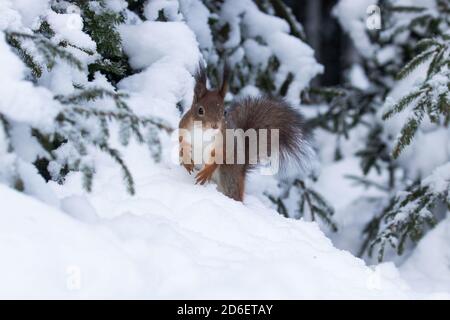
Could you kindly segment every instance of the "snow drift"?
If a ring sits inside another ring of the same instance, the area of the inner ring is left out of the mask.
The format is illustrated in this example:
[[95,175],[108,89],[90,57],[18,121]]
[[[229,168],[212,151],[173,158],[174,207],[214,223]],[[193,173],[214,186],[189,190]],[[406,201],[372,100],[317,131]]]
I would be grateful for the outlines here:
[[[217,192],[213,187],[192,186],[189,179],[180,182],[179,169],[172,169],[153,173],[141,181],[138,195],[132,200],[115,197],[114,186],[95,193],[88,199],[82,196],[67,196],[62,198],[61,206],[65,211],[47,205],[4,186],[0,186],[2,205],[0,220],[0,250],[2,257],[0,268],[0,297],[5,298],[247,298],[407,298],[415,297],[390,263],[372,269],[346,251],[336,250],[315,223],[288,219],[265,207],[255,198],[249,197],[246,204],[236,202]],[[60,196],[70,191],[59,190]]]

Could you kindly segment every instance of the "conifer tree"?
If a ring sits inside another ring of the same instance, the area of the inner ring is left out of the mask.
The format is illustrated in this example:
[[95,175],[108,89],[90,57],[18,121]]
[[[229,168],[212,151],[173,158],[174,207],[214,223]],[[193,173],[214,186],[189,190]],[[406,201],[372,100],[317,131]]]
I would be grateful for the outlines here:
[[[443,126],[448,128],[450,116],[450,35],[449,31],[450,17],[450,2],[437,0],[436,5],[439,15],[432,14],[431,10],[421,7],[392,7],[393,12],[415,12],[415,17],[405,26],[393,25],[393,33],[399,32],[404,28],[408,28],[413,31],[418,30],[421,37],[414,45],[415,56],[398,72],[397,79],[402,80],[422,64],[428,63],[425,79],[415,86],[413,90],[397,101],[387,100],[382,119],[387,119],[399,113],[407,112],[409,115],[394,143],[392,157],[397,158],[412,141],[426,116],[436,127]],[[410,185],[404,192],[400,192],[393,198],[392,205],[385,209],[381,218],[382,222],[376,237],[371,244],[370,249],[377,245],[379,249],[379,260],[383,259],[384,247],[385,243],[389,243],[400,254],[404,251],[405,243],[408,238],[414,241],[418,241],[426,231],[428,226],[432,226],[437,222],[432,210],[440,203],[450,209],[450,183],[449,179],[450,171],[449,162],[435,169],[432,174]],[[436,181],[439,181],[439,187],[436,187]]]
[[[385,195],[372,200],[377,208],[375,216],[367,224],[363,231],[364,235],[359,254],[371,256],[375,251],[379,260],[384,259],[386,244],[394,249],[397,254],[403,254],[406,246],[418,241],[438,220],[439,206],[449,207],[449,198],[448,163],[436,168],[428,177],[408,176],[397,158],[409,147],[425,119],[430,122],[437,128],[449,126],[450,99],[449,68],[449,20],[450,7],[447,0],[435,0],[429,7],[413,6],[405,6],[394,0],[379,0],[383,19],[383,28],[378,31],[366,30],[373,54],[361,53],[362,64],[370,81],[370,88],[362,90],[352,87],[347,88],[311,90],[310,95],[330,104],[330,108],[313,120],[313,124],[335,134],[338,139],[348,136],[350,130],[362,126],[367,128],[366,141],[356,153],[361,159],[361,172],[363,177],[350,177],[358,182],[381,190]],[[401,98],[396,100],[389,97],[390,91],[397,81],[407,77],[420,66],[427,66],[423,79],[419,82]],[[397,137],[391,137],[385,133],[385,121],[399,114],[408,115]],[[381,186],[364,177],[373,169],[388,176],[386,184]],[[340,156],[338,148],[336,154],[337,160]],[[439,187],[436,187],[435,179],[439,181]]]
[[[91,190],[96,168],[91,156],[93,150],[98,149],[110,156],[122,171],[127,189],[132,195],[135,191],[134,180],[119,151],[111,146],[109,140],[112,120],[120,125],[120,142],[124,145],[128,144],[130,137],[134,137],[139,143],[150,143],[153,150],[158,150],[158,130],[171,131],[170,127],[160,119],[138,117],[129,107],[126,101],[127,95],[113,87],[118,81],[128,75],[131,71],[121,45],[121,38],[116,28],[124,19],[123,12],[116,12],[108,8],[105,1],[52,1],[52,9],[55,13],[65,14],[74,8],[78,9],[83,25],[83,31],[95,44],[95,48],[81,47],[66,40],[59,40],[57,30],[53,30],[51,24],[45,20],[41,21],[39,28],[35,30],[6,30],[6,40],[29,68],[33,81],[38,83],[44,72],[50,72],[58,64],[65,63],[85,75],[84,83],[73,83],[72,93],[68,94],[55,95],[53,99],[60,103],[60,110],[54,120],[54,126],[50,132],[32,127],[32,133],[43,149],[47,151],[47,155],[36,160],[35,164],[44,178],[63,182],[65,175],[71,171],[79,171],[83,173],[85,189]],[[102,74],[110,83],[109,87],[96,85],[95,79]],[[10,121],[2,115],[2,126],[6,132]],[[87,64],[79,57],[97,57]],[[99,107],[91,102],[102,102],[105,106]],[[15,147],[10,145],[11,150]],[[156,153],[155,158],[160,155]]]

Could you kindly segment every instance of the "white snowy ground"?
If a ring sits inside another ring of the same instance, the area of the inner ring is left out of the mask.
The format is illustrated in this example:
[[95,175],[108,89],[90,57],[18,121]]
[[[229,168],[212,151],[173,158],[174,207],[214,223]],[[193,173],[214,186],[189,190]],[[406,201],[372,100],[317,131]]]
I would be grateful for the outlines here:
[[400,278],[393,266],[385,266],[374,271],[347,252],[335,249],[315,224],[285,219],[251,198],[246,205],[229,200],[210,188],[193,187],[187,181],[179,182],[180,176],[168,170],[150,176],[139,187],[139,193],[134,200],[116,198],[113,186],[105,182],[104,190],[91,197],[99,213],[82,198],[68,197],[63,203],[72,216],[0,185],[2,208],[0,227],[0,250],[2,257],[0,268],[0,298],[408,298],[417,297]]
[[[311,299],[338,298],[373,299],[396,298],[450,298],[444,285],[428,292],[416,291],[404,280],[392,263],[372,268],[348,252],[336,249],[315,223],[288,219],[267,208],[256,197],[248,196],[244,204],[229,199],[216,191],[214,186],[194,186],[192,178],[181,168],[175,165],[149,165],[144,149],[133,145],[127,155],[127,160],[137,177],[137,195],[133,197],[124,194],[120,172],[109,159],[99,154],[97,160],[104,163],[98,173],[93,193],[86,196],[82,190],[79,176],[73,173],[64,186],[53,184],[48,185],[36,178],[29,191],[49,199],[54,196],[52,207],[0,184],[1,211],[0,218],[0,298],[302,298]],[[421,277],[410,272],[411,278]]]

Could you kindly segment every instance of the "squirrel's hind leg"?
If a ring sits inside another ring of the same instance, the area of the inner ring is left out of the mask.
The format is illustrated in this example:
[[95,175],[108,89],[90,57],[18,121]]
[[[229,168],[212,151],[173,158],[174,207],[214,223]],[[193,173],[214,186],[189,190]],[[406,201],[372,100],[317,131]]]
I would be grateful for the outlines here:
[[225,165],[220,165],[219,172],[219,179],[218,183],[219,187],[219,190],[227,196],[237,201],[243,201],[245,184],[245,178],[246,170],[244,165]]

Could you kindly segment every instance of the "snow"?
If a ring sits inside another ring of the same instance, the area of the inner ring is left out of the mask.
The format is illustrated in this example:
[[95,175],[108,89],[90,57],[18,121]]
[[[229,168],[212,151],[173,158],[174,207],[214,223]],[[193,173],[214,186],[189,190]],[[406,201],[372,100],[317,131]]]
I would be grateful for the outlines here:
[[22,23],[26,26],[32,28],[36,26],[36,24],[39,20],[39,16],[44,15],[49,8],[49,0],[40,1],[32,0],[15,0],[11,2],[13,8],[17,10],[20,14],[22,18]]
[[[438,16],[438,11],[436,7],[436,2],[433,0],[396,0],[391,3],[395,6],[408,6],[426,8],[426,12],[431,16]],[[401,28],[408,25],[412,19],[418,17],[421,13],[413,12],[400,12],[402,11],[394,13],[394,20],[395,26]],[[396,43],[404,43],[409,40],[409,32],[410,31],[406,30],[397,34],[393,34],[393,29],[389,29],[385,30],[381,30],[380,35],[381,39],[386,39],[390,37],[394,37]]]
[[[359,159],[355,157],[349,157],[322,168],[321,174],[316,184],[316,186],[327,199],[333,204],[336,209],[344,208],[350,204],[355,200],[363,196],[373,196],[380,195],[378,191],[373,189],[368,191],[363,188],[356,188],[353,180],[346,178],[350,175],[359,175],[361,171],[358,171]],[[366,178],[376,182],[383,179],[374,173],[367,176]],[[333,184],[329,183],[333,180]],[[339,189],[335,187],[339,185]]]
[[[129,259],[121,259],[120,250],[114,246],[114,242],[109,242],[105,237],[86,226],[68,217],[57,210],[0,185],[1,198],[5,201],[0,218],[2,222],[0,234],[0,242],[1,252],[5,255],[0,270],[1,276],[0,297],[5,298],[68,298],[77,296],[76,292],[69,292],[67,284],[68,280],[67,273],[74,262],[83,272],[83,282],[86,296],[112,297],[110,293],[114,291],[119,292],[123,290],[123,295],[130,294],[122,285],[122,280],[133,284],[132,266]],[[119,282],[111,281],[114,279],[123,279]],[[103,287],[101,294],[97,291]],[[135,282],[136,287],[140,284]]]
[[[308,86],[312,78],[323,72],[323,66],[317,63],[314,57],[314,51],[305,43],[289,34],[290,28],[287,22],[277,17],[266,14],[260,11],[253,1],[247,0],[243,0],[238,2],[231,0],[226,0],[222,6],[220,15],[224,22],[228,23],[230,27],[228,38],[223,47],[230,49],[239,45],[241,41],[241,32],[244,32],[249,37],[263,41],[267,49],[262,51],[251,50],[255,48],[254,44],[247,44],[246,50],[249,55],[249,60],[254,62],[262,57],[257,57],[260,51],[264,56],[268,54],[267,48],[277,57],[281,64],[276,78],[276,87],[281,87],[288,74],[292,74],[294,78],[285,97],[294,104],[300,103],[300,92]],[[236,50],[235,54],[240,57],[230,57],[230,61],[243,59],[243,51]],[[256,54],[256,57],[251,55]]]
[[370,83],[365,73],[363,68],[358,64],[353,64],[349,72],[349,80],[353,87],[357,88],[361,90],[366,90],[370,87]]
[[17,170],[23,181],[23,192],[28,195],[32,196],[52,206],[57,207],[59,206],[59,200],[56,196],[47,185],[45,181],[38,173],[36,167],[31,164],[21,160],[17,161]]
[[[335,249],[315,223],[287,219],[267,208],[253,197],[244,204],[238,203],[216,192],[212,186],[206,188],[195,186],[185,179],[180,167],[171,170],[158,170],[139,180],[139,191],[136,197],[125,199],[114,184],[105,180],[109,188],[99,188],[91,195],[83,197],[74,195],[63,198],[61,207],[64,212],[0,185],[0,195],[3,200],[0,227],[0,249],[3,263],[0,267],[0,297],[17,298],[255,298],[408,298],[416,296],[393,268],[388,272],[380,268],[372,269],[347,252]],[[77,276],[79,287],[73,288]],[[60,190],[60,195],[69,190]]]
[[402,274],[408,281],[415,290],[419,290],[423,292],[433,292],[436,297],[446,297],[450,291],[450,255],[448,249],[448,244],[450,240],[450,218],[448,217],[442,221],[422,239],[412,255],[401,267]]
[[[426,176],[432,173],[435,168],[448,162],[450,157],[450,130],[447,128],[437,128],[429,132],[420,131],[416,134],[415,141],[405,149],[403,153],[399,158],[399,163],[411,173],[411,177]],[[432,153],[433,157],[429,157]]]
[[[359,166],[359,159],[354,156],[348,156],[342,160],[323,166],[318,180],[314,186],[328,202],[333,204],[335,211],[333,218],[338,227],[338,232],[333,232],[329,231],[326,233],[336,247],[342,249],[350,251],[352,254],[357,255],[360,249],[361,243],[361,232],[369,221],[373,218],[375,209],[369,205],[367,199],[375,199],[383,195],[383,192],[375,188],[367,188],[361,185],[357,185],[349,176],[354,176],[361,177],[361,172]],[[372,171],[366,178],[382,185],[387,178]]]
[[186,20],[186,23],[189,27],[195,34],[201,49],[208,52],[212,49],[213,45],[213,41],[211,31],[209,27],[208,22],[210,17],[210,13],[204,4],[199,0],[179,0],[180,10]]
[[430,187],[433,192],[441,194],[450,189],[450,162],[447,163],[435,169],[434,170],[431,175],[426,178],[422,181],[423,185]]
[[2,210],[0,216],[0,250],[3,262],[0,266],[0,297],[18,298],[110,298],[249,299],[270,299],[293,298],[314,299],[351,298],[355,299],[424,298],[437,297],[450,298],[443,290],[414,291],[392,262],[370,267],[347,251],[336,249],[315,223],[284,218],[249,193],[244,203],[234,201],[217,192],[215,185],[199,186],[193,184],[193,177],[167,159],[160,165],[149,164],[148,150],[132,141],[125,154],[125,159],[136,179],[137,194],[133,197],[125,193],[121,175],[111,159],[100,154],[94,155],[100,163],[92,191],[89,195],[82,189],[81,174],[69,173],[64,186],[53,182],[45,184],[36,173],[29,173],[41,193],[56,200],[51,206],[1,185]]
[[[169,22],[147,21],[139,25],[125,25],[121,26],[120,31],[124,41],[124,50],[130,57],[130,63],[133,68],[140,69],[148,67],[153,63],[159,60],[164,59],[185,66],[190,66],[190,69],[193,73],[200,58],[195,35],[187,26],[184,22]],[[143,42],[141,37],[146,34],[152,35]]]
[[[120,28],[125,52],[130,56],[131,67],[144,70],[119,82],[119,88],[127,91],[130,95],[129,104],[137,114],[157,116],[169,122],[173,127],[177,127],[179,119],[179,114],[175,106],[180,102],[187,104],[192,101],[194,82],[193,75],[201,58],[195,35],[184,22],[160,22],[148,21],[138,25],[125,25]],[[144,43],[141,39],[142,34],[151,34]]]
[[72,13],[60,14],[53,11],[49,11],[47,16],[47,20],[53,30],[57,31],[57,35],[55,41],[61,41],[65,40],[70,43],[84,49],[91,50],[95,50],[96,46],[95,42],[88,35],[82,31],[83,27],[83,22],[81,17],[79,13]]
[[333,14],[336,16],[344,30],[350,35],[353,43],[361,55],[368,58],[374,54],[375,48],[371,43],[367,31],[366,19],[367,17],[367,9],[376,2],[372,0],[360,0],[356,1],[352,0],[340,0],[333,10]]
[[177,20],[181,20],[181,15],[179,15],[179,5],[178,1],[164,0],[153,0],[147,2],[144,8],[144,15],[148,20],[153,21],[157,19],[160,11],[162,11],[167,18],[172,21]]
[[2,65],[2,71],[0,75],[0,94],[2,98],[0,102],[0,112],[14,120],[28,123],[37,127],[49,127],[60,108],[59,104],[53,100],[53,96],[50,91],[42,87],[36,87],[30,82],[24,80],[26,68],[20,59],[14,54],[6,43],[3,35],[0,35],[0,65]]
[[107,0],[109,1],[105,1],[105,5],[110,9],[116,12],[119,12],[127,8],[128,4],[126,1],[127,0]]
[[[419,128],[419,129],[410,145],[403,150],[398,159],[399,164],[408,171],[412,179],[429,175],[433,169],[448,162],[450,158],[450,132],[449,128],[435,126],[428,117],[425,117]],[[381,120],[382,114],[394,103],[400,100],[407,93],[409,93],[416,89],[417,84],[421,84],[425,77],[430,61],[427,61],[420,65],[405,78],[394,83],[393,87],[388,94],[384,108],[380,108],[378,114],[379,119]],[[384,121],[384,135],[387,142],[392,137],[397,137],[406,121],[412,111],[410,107],[405,110]],[[433,157],[428,156],[433,153]]]
[[439,103],[438,102],[437,98],[442,95],[447,93],[448,91],[448,79],[450,75],[450,71],[447,66],[443,66],[441,70],[443,70],[439,73],[433,76],[429,81],[429,83],[435,95],[434,100],[435,103]]
[[264,46],[260,44],[256,41],[252,39],[247,39],[244,43],[243,45],[246,52],[246,54],[249,58],[251,64],[255,65],[259,65],[263,68],[267,67],[268,58],[269,59],[271,54],[271,50],[265,46]]
[[5,30],[8,28],[18,28],[22,23],[22,17],[17,10],[12,9],[12,2],[9,0],[4,0],[0,2],[0,30]]
[[398,48],[392,45],[386,45],[386,46],[382,48],[377,52],[376,56],[377,60],[380,65],[383,65],[393,60],[394,60],[398,53]]

